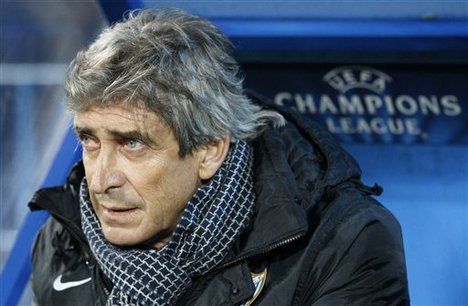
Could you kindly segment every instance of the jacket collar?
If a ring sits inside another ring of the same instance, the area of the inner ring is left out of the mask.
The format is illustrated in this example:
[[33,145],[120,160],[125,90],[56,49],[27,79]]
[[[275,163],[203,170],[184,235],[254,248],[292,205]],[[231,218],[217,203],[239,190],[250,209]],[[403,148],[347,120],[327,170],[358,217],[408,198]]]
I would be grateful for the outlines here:
[[84,175],[84,169],[81,161],[73,166],[68,176],[67,181],[64,185],[55,187],[43,188],[37,191],[36,192],[28,205],[32,211],[39,210],[46,210],[64,224],[70,228],[83,239],[85,239],[81,231],[81,215],[79,203],[79,187]]
[[260,137],[253,142],[254,152],[254,181],[256,197],[256,212],[251,226],[242,239],[241,243],[242,247],[236,258],[243,258],[263,254],[275,249],[291,239],[302,236],[307,232],[308,227],[307,214],[301,205],[294,174],[287,161],[288,157],[283,149],[284,141],[277,129],[269,129]]
[[[287,153],[289,163],[294,162],[292,158],[300,158],[307,157],[312,162],[307,165],[308,169],[301,169],[297,167],[293,170],[296,174],[300,197],[304,206],[308,213],[314,210],[319,199],[330,189],[350,180],[360,183],[361,170],[355,159],[347,152],[342,148],[335,137],[316,122],[305,117],[290,108],[273,104],[253,91],[247,89],[246,93],[252,101],[256,103],[265,109],[273,110],[279,112],[288,122],[285,128],[282,128],[282,137],[286,140],[283,149],[290,150]],[[294,152],[298,147],[297,143],[302,142],[311,144],[309,149],[304,149],[300,152]],[[308,172],[313,171],[315,176],[311,179],[307,175],[305,180],[298,174],[298,170]]]

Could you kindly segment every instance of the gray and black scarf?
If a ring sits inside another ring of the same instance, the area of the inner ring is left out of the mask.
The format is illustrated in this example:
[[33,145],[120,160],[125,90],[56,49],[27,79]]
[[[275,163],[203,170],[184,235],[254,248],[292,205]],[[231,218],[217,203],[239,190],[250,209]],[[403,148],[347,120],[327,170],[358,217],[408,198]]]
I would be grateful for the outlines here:
[[102,234],[101,227],[90,202],[86,180],[82,182],[80,192],[82,227],[100,267],[114,285],[113,289],[106,305],[172,305],[192,284],[192,276],[205,274],[215,267],[224,259],[235,240],[248,225],[254,210],[254,198],[252,176],[252,164],[253,160],[252,149],[249,144],[243,141],[239,141],[232,145],[224,163],[209,183],[199,189],[188,203],[170,242],[161,249],[123,249],[108,242]]

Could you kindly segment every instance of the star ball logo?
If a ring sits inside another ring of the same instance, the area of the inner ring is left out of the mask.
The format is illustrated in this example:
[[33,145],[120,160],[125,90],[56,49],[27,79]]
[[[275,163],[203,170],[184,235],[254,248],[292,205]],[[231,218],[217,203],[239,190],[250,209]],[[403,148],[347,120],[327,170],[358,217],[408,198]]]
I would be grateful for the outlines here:
[[392,94],[392,86],[394,79],[389,74],[373,68],[364,66],[342,66],[331,70],[324,74],[322,80],[329,87],[319,94],[313,93],[303,93],[281,92],[277,93],[274,100],[276,104],[294,106],[300,113],[315,115],[320,115],[329,131],[335,134],[364,134],[385,136],[396,135],[407,135],[418,137],[423,140],[429,136],[422,126],[421,121],[428,116],[444,116],[453,117],[462,114],[462,109],[457,96],[448,94],[444,95],[430,94]]
[[360,66],[344,66],[330,71],[323,77],[324,81],[337,90],[342,93],[345,93],[349,90],[356,88],[363,88],[380,94],[384,92],[387,86],[387,84],[391,82],[392,78],[388,75],[382,72],[372,68]]

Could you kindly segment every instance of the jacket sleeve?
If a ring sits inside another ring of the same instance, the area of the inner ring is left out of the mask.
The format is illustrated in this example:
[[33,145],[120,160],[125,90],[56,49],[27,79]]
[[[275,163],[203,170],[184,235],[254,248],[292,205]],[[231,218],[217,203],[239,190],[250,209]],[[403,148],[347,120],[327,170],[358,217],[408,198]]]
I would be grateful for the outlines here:
[[306,305],[409,305],[409,300],[406,269],[400,225],[390,212],[375,201],[367,198],[364,205],[356,205],[360,208],[345,216],[338,222],[321,249],[317,258],[312,265],[309,275],[305,299],[301,304]]

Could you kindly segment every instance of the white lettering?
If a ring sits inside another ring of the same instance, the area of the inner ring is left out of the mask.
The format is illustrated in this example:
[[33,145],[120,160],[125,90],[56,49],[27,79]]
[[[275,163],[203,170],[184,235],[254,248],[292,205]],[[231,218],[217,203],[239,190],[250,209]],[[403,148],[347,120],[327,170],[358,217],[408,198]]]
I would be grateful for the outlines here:
[[385,90],[386,83],[386,79],[382,78],[384,77],[378,77],[380,78],[376,78],[373,83],[372,82],[373,87],[377,89],[377,91],[382,92]]
[[343,80],[337,75],[331,75],[329,80],[328,78],[328,81],[329,85],[338,90],[342,91],[342,88],[344,88],[345,84]]
[[278,93],[277,93],[274,99],[274,103],[277,105],[283,106],[285,105],[284,101],[291,101],[292,97],[292,96],[290,93],[286,92],[280,92]]
[[410,96],[404,95],[400,96],[399,95],[395,101],[395,105],[399,112],[400,112],[405,115],[413,115],[417,112],[418,108],[417,102]]
[[405,124],[406,128],[408,134],[413,135],[420,135],[421,133],[421,131],[419,127],[418,126],[418,120],[413,118],[410,118],[405,120]]
[[437,99],[437,97],[435,96],[428,97],[420,95],[418,98],[421,111],[422,114],[427,115],[430,113],[437,115],[441,114],[440,113],[440,110],[439,105]]
[[338,110],[336,106],[334,105],[332,100],[328,95],[324,94],[325,95],[321,95],[320,101],[319,112],[322,114],[329,112],[333,114],[337,114],[338,112]]
[[382,135],[387,133],[387,129],[383,119],[381,118],[373,118],[372,120],[371,118],[370,125],[371,127],[374,132],[374,133]]
[[385,89],[387,83],[391,81],[391,77],[380,71],[368,67],[360,66],[343,66],[329,71],[323,78],[330,86],[338,90],[342,93],[354,88],[365,88],[381,94]]
[[397,119],[389,120],[388,123],[388,127],[391,134],[396,135],[402,135],[405,131],[405,126],[402,119],[400,118],[395,118]]
[[294,94],[294,99],[296,103],[297,110],[302,113],[304,113],[308,112],[312,114],[314,114],[317,112],[313,97],[311,94],[302,95],[300,94]]
[[357,129],[359,132],[360,133],[366,133],[371,134],[372,132],[371,128],[367,121],[362,118],[361,119],[363,120],[358,120],[356,126],[357,124]]
[[381,97],[376,95],[368,95],[364,96],[364,101],[366,105],[367,110],[369,114],[375,114],[377,110],[383,106],[383,103]]
[[341,117],[339,121],[340,122],[342,131],[347,134],[351,134],[356,133],[356,129],[353,126],[353,121],[351,117]]
[[326,124],[329,131],[330,132],[336,134],[341,132],[341,130],[339,128],[335,123],[333,119],[334,118],[329,117],[327,118],[326,119]]
[[[364,115],[371,115],[382,114],[383,111],[390,116],[399,115],[413,116],[419,113],[425,116],[435,115],[436,116],[446,115],[451,117],[460,115],[463,111],[462,107],[457,96],[451,95],[438,96],[434,95],[427,96],[423,95],[419,95],[414,97],[409,95],[401,95],[394,97],[387,95],[381,96],[373,94],[360,95],[356,94],[350,95],[342,95],[332,96],[325,94],[318,96],[308,93],[302,94],[298,93],[280,92],[274,96],[274,103],[283,106],[290,106],[296,108],[300,113],[317,114],[324,114],[347,115],[355,114]],[[396,125],[395,129],[400,129]]]
[[397,135],[407,134],[412,135],[421,135],[422,133],[418,125],[418,119],[410,118],[405,119],[401,118],[385,118],[377,117],[367,120],[364,118],[343,117],[337,118],[328,117],[326,120],[326,126],[331,133],[337,134],[341,133],[348,134],[373,134],[384,135],[388,134]]
[[441,97],[441,104],[444,108],[444,114],[448,116],[456,116],[461,114],[462,113],[462,109],[460,105],[459,106],[458,98],[452,95],[449,95]]
[[348,85],[354,85],[358,83],[355,77],[354,76],[352,71],[348,69],[346,69],[342,71],[342,76],[344,80],[345,80]]
[[342,95],[338,95],[338,101],[341,113],[344,114],[356,114],[354,113],[362,114],[364,113],[364,109],[359,96],[357,95],[352,95],[349,100],[346,96]]
[[385,95],[384,98],[385,103],[387,111],[389,115],[394,115],[395,113],[395,109],[393,104],[392,97],[388,95]]
[[368,82],[372,79],[372,72],[366,69],[362,69],[364,70],[361,70],[360,77],[361,82],[367,83]]

